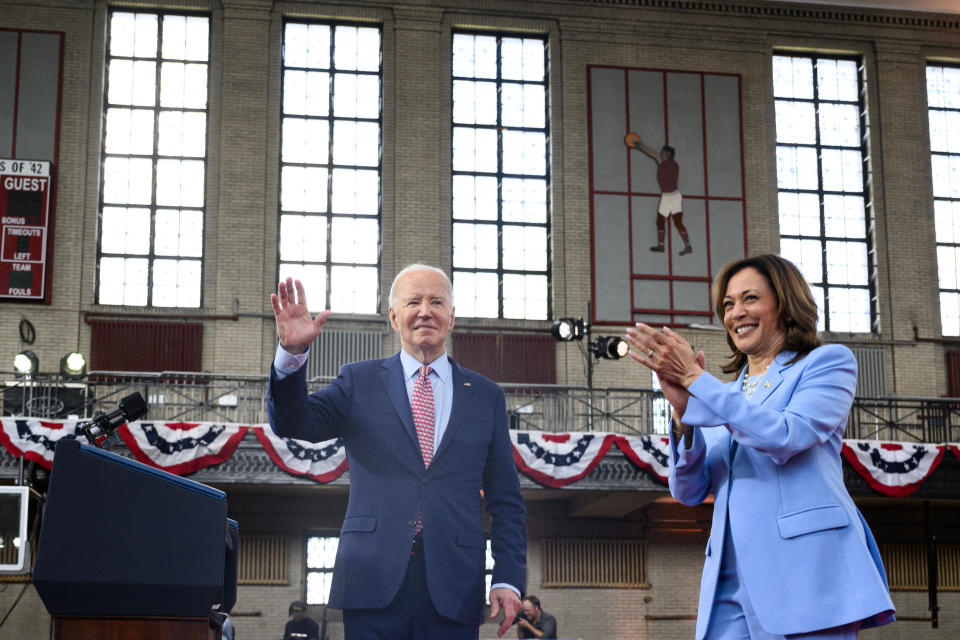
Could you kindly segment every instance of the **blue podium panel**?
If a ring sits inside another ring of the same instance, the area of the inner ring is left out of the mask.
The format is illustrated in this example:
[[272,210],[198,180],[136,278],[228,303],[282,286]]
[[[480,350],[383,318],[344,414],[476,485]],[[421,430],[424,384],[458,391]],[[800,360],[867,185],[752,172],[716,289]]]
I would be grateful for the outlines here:
[[[49,613],[56,616],[151,616],[206,617],[215,605],[228,612],[236,599],[237,523],[227,521],[225,493],[210,487],[68,439],[56,447],[32,580]],[[227,573],[233,584],[224,584]]]

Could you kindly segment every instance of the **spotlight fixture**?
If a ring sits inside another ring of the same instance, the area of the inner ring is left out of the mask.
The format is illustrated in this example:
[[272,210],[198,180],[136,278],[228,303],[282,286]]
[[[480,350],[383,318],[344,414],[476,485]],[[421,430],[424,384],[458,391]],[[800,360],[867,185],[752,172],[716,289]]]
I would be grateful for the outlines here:
[[620,359],[626,356],[629,350],[629,346],[627,342],[621,338],[614,336],[599,336],[591,345],[591,349],[593,353],[597,358],[601,358],[615,360]]
[[14,358],[14,372],[17,377],[28,377],[37,374],[39,365],[39,359],[34,352],[30,350],[26,350],[17,354]]
[[553,322],[551,329],[551,333],[558,341],[565,341],[582,340],[586,332],[586,328],[583,318],[576,319],[572,318],[561,318]]
[[60,372],[63,377],[67,379],[78,379],[84,377],[87,371],[87,363],[85,357],[79,352],[70,352],[63,356],[60,361]]

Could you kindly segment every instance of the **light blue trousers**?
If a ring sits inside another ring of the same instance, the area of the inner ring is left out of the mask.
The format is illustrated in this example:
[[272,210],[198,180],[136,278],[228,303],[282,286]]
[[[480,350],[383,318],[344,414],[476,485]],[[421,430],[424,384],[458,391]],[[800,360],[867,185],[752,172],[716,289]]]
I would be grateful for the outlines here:
[[728,519],[717,588],[711,614],[706,640],[780,640],[809,638],[819,640],[855,640],[861,624],[857,622],[837,627],[799,634],[780,635],[768,633],[761,626],[750,601],[745,587],[739,579],[736,553],[729,530],[729,519]]

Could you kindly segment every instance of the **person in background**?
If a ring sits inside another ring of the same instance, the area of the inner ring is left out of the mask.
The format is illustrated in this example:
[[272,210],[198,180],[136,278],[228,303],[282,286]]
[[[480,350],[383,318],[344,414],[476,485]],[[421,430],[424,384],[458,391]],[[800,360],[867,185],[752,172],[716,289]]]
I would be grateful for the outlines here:
[[526,595],[522,602],[522,611],[517,620],[518,638],[556,639],[558,634],[556,617],[542,610],[539,598],[533,595]]
[[626,333],[633,359],[655,372],[673,411],[669,481],[670,493],[684,505],[697,505],[714,495],[713,517],[702,575],[696,631],[697,640],[812,638],[838,640],[854,639],[860,630],[894,621],[894,608],[877,546],[868,526],[844,486],[841,459],[842,440],[857,381],[857,363],[850,349],[840,344],[821,345],[817,332],[817,307],[809,287],[797,267],[777,255],[759,255],[725,265],[714,281],[715,310],[727,333],[732,355],[722,370],[737,377],[726,385],[704,370],[703,352],[696,353],[682,336],[666,328],[660,331],[640,322]]
[[293,617],[286,624],[284,632],[283,640],[319,640],[320,633],[318,624],[313,620],[306,616],[307,606],[305,602],[301,601],[293,601],[290,605],[288,611],[288,615]]

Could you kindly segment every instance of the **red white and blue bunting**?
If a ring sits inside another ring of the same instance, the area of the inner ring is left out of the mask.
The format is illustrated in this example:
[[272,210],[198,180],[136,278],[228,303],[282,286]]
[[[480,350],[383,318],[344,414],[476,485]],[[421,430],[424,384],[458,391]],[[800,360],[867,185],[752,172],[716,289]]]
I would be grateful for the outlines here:
[[652,434],[640,436],[616,436],[616,442],[627,458],[640,467],[647,470],[663,483],[668,483],[670,446],[668,436]]
[[582,478],[594,469],[612,445],[615,438],[613,434],[593,432],[583,433],[551,433],[528,431],[511,431],[510,435],[514,450],[514,458],[518,468],[533,479],[548,486],[558,488],[572,483]]
[[273,462],[289,473],[308,477],[323,484],[339,477],[347,468],[346,452],[341,438],[315,443],[277,436],[269,425],[257,425],[254,430],[255,434]]
[[0,418],[0,443],[16,458],[22,457],[26,460],[35,462],[49,470],[51,466],[56,443],[63,439],[72,439],[77,437],[77,420],[46,420],[23,417]]
[[[346,451],[340,439],[316,443],[277,437],[267,424],[245,425],[226,423],[138,422],[118,428],[118,433],[137,460],[179,475],[185,475],[225,461],[233,455],[247,431],[252,429],[261,445],[275,464],[289,473],[323,483],[334,481],[347,470]],[[583,479],[598,465],[614,443],[631,462],[665,484],[668,477],[669,439],[662,435],[629,436],[596,432],[551,433],[531,431],[510,431],[517,468],[533,480],[549,487],[563,487]],[[947,448],[960,460],[960,447],[956,444],[934,444],[887,442],[868,440],[844,440],[842,453],[850,465],[875,490],[884,495],[902,497],[911,495],[939,465]],[[0,443],[14,457],[34,461],[47,469],[51,466],[56,443],[63,438],[77,438],[78,420],[45,420],[23,417],[0,418]]]
[[138,421],[118,427],[117,432],[138,461],[178,475],[190,474],[206,467],[224,462],[232,456],[249,428],[238,424],[205,422],[195,423],[173,422],[151,422]]
[[844,440],[842,453],[851,465],[874,490],[888,496],[905,497],[911,495],[938,466],[945,452],[945,445],[885,442],[864,440]]

